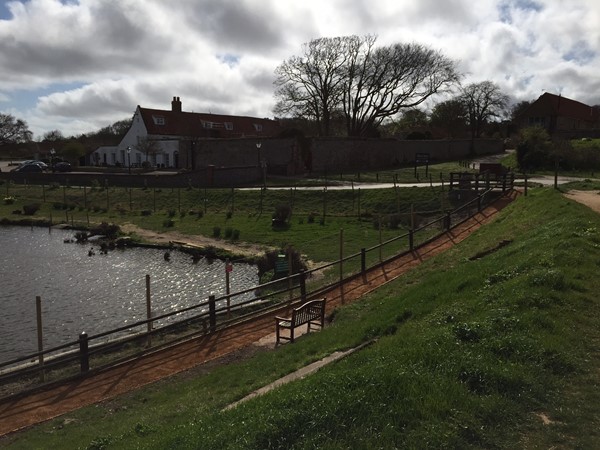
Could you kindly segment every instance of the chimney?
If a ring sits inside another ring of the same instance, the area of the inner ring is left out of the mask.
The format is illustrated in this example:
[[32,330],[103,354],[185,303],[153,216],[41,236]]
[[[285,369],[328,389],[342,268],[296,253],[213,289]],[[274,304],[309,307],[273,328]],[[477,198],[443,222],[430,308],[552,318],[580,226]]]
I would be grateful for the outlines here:
[[180,100],[180,97],[173,97],[172,104],[172,112],[182,112],[182,104]]

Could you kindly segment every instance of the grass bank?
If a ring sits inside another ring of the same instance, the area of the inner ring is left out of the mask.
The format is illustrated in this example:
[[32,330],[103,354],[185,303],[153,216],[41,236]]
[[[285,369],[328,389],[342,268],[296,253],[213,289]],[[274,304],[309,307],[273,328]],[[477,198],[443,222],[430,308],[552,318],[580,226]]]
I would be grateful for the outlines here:
[[[6,183],[1,187],[5,200],[0,202],[0,221],[25,223],[38,221],[69,224],[75,226],[88,227],[105,222],[121,225],[131,223],[139,227],[157,232],[175,231],[188,235],[203,235],[227,242],[236,240],[278,248],[292,246],[314,261],[328,261],[338,253],[339,231],[344,228],[345,248],[348,253],[358,252],[364,246],[369,247],[403,233],[410,227],[412,211],[417,221],[429,214],[456,207],[448,201],[447,192],[440,187],[361,190],[357,189],[308,191],[289,189],[248,190],[244,189],[155,189],[108,187],[98,185],[94,187],[18,185]],[[273,228],[271,222],[273,214],[282,207],[291,214],[286,226]],[[23,211],[31,206],[36,206],[34,214],[26,215]],[[381,237],[379,233],[379,221],[382,225]]]
[[[582,205],[571,203],[553,189],[534,189],[501,212],[499,218],[453,249],[421,265],[417,269],[351,305],[338,310],[330,327],[271,352],[261,352],[250,359],[207,370],[193,371],[105,403],[80,410],[0,441],[9,448],[159,448],[522,448],[598,448],[600,444],[600,392],[598,388],[600,329],[600,278],[600,217]],[[221,408],[283,375],[337,350],[349,348],[374,338],[379,340],[373,345],[302,380],[287,385],[224,413]]]

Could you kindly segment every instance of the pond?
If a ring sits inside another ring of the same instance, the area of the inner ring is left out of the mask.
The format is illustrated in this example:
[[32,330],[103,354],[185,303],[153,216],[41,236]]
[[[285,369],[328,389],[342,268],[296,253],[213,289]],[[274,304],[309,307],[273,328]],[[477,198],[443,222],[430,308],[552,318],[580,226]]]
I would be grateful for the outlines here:
[[[165,250],[142,248],[117,249],[101,255],[99,246],[93,244],[64,243],[75,236],[73,230],[3,226],[0,230],[0,302],[2,309],[0,316],[0,362],[37,352],[36,296],[41,296],[43,324],[44,348],[50,348],[74,340],[84,331],[90,336],[141,320],[146,320],[146,275],[150,275],[152,314],[156,316],[206,301],[211,294],[218,296],[225,294],[225,263],[219,260],[209,261],[204,258],[193,264],[191,255],[177,251],[171,251],[169,261],[164,258]],[[230,275],[230,293],[238,292],[258,284],[258,272],[255,266],[236,263]],[[254,294],[248,293],[244,300],[252,299]]]

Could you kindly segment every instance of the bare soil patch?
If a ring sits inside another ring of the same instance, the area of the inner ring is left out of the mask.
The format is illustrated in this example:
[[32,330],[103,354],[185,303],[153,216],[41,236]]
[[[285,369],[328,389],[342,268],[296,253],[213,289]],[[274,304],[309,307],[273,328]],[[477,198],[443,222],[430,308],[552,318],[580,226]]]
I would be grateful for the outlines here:
[[587,206],[596,212],[600,213],[600,191],[586,191],[572,190],[563,195],[567,197]]
[[148,242],[167,245],[171,243],[183,244],[185,245],[204,248],[211,247],[220,248],[236,255],[249,256],[257,256],[273,248],[267,246],[263,246],[241,242],[232,242],[200,235],[189,235],[180,233],[175,231],[159,232],[144,229],[130,223],[127,223],[120,227],[124,233],[133,233]]

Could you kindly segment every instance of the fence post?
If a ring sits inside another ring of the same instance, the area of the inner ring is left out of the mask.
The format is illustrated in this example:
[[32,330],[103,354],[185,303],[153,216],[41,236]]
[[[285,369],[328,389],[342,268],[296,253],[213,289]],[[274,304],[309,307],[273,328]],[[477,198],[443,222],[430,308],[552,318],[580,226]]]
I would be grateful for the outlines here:
[[300,280],[299,278],[300,286],[300,290],[301,298],[302,302],[306,302],[306,276],[305,272],[302,268],[299,273],[300,273]]
[[230,273],[233,269],[233,267],[229,259],[227,257],[225,264],[225,275],[227,302],[227,317],[229,320],[230,316]]
[[525,181],[524,190],[524,195],[527,196],[528,194],[528,179],[527,174],[525,171],[524,178],[524,183]]
[[42,319],[41,300],[41,296],[36,296],[36,306],[37,326],[38,348],[38,352],[40,352],[39,358],[40,374],[40,379],[43,383],[45,379],[44,368],[43,370],[44,360],[43,349],[43,334]]
[[[146,274],[146,308],[147,318],[149,321],[152,317],[151,306],[151,294],[150,279],[150,275]],[[147,326],[147,331],[150,336],[150,334],[153,328],[153,323],[148,321]]]
[[86,332],[82,332],[79,336],[80,358],[80,369],[81,373],[85,373],[89,371],[89,355],[88,348],[89,350],[88,341],[88,336]]
[[366,252],[365,248],[361,248],[361,273],[364,275],[366,272]]
[[340,293],[341,303],[344,304],[344,298],[343,279],[344,281],[343,272],[343,229],[340,229],[340,235],[339,240],[340,238],[339,257],[340,257],[339,262],[339,271]]
[[215,330],[216,326],[216,308],[215,295],[210,295],[209,298],[209,319],[210,331],[212,332]]
[[414,249],[414,231],[415,230],[411,229],[409,231],[409,247],[410,251],[413,251]]
[[478,212],[481,212],[482,210],[482,195],[478,195],[477,200],[477,206]]
[[449,231],[451,227],[451,215],[449,211],[446,215],[445,220],[445,227],[446,231]]

